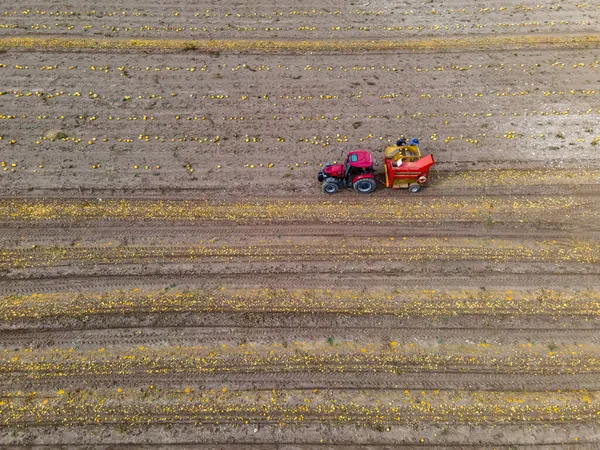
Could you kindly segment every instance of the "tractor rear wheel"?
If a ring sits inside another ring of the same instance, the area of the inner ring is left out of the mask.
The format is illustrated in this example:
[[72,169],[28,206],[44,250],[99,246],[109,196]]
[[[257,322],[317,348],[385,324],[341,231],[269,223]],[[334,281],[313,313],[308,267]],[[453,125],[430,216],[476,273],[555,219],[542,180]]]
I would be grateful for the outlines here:
[[410,193],[416,193],[420,191],[421,189],[421,185],[417,183],[414,183],[409,185],[408,189]]
[[334,194],[338,192],[339,188],[339,187],[338,183],[325,181],[322,185],[322,192],[329,194]]
[[371,193],[375,190],[376,186],[376,183],[374,179],[370,178],[366,178],[358,181],[359,182],[354,183],[354,188],[356,192],[363,194],[367,194]]

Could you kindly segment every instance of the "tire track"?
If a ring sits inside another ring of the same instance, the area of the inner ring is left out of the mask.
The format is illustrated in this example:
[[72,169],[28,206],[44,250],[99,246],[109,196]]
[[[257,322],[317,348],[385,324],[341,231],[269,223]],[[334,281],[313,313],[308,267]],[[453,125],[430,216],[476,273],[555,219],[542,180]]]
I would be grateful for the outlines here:
[[[389,225],[385,226],[371,224],[367,227],[351,224],[342,230],[333,226],[315,226],[292,223],[288,225],[275,226],[267,225],[258,226],[238,225],[229,223],[216,226],[209,223],[200,223],[193,226],[152,221],[134,229],[124,223],[114,223],[110,225],[96,224],[92,228],[66,223],[40,225],[34,228],[29,223],[21,227],[11,223],[0,223],[4,230],[0,238],[0,243],[18,245],[48,241],[55,245],[85,240],[126,240],[130,242],[141,240],[156,240],[163,238],[191,240],[212,237],[265,237],[281,239],[292,237],[331,237],[335,238],[354,237],[412,237],[416,238],[439,237],[473,238],[478,237],[503,238],[508,239],[515,237],[515,233],[506,230],[524,227],[518,222],[498,222],[488,226],[480,223],[448,222],[421,222],[419,226],[400,229],[396,226]],[[555,222],[519,230],[519,239],[572,239],[571,225]],[[589,238],[600,239],[600,231],[590,225],[577,228]]]
[[598,274],[572,274],[541,273],[533,274],[482,272],[469,276],[464,275],[442,276],[430,273],[418,276],[411,272],[400,273],[396,270],[383,272],[330,271],[306,271],[293,274],[274,270],[268,273],[256,273],[242,272],[223,274],[216,273],[210,274],[204,273],[192,274],[188,271],[173,271],[169,274],[154,272],[143,275],[62,275],[25,279],[0,278],[4,295],[62,292],[71,292],[75,290],[96,292],[123,289],[132,289],[140,286],[162,289],[175,283],[182,288],[219,288],[223,286],[246,288],[250,287],[299,289],[308,288],[327,288],[331,286],[331,280],[336,279],[336,286],[361,290],[396,287],[417,288],[423,287],[440,289],[447,288],[477,288],[531,287],[538,290],[541,285],[546,288],[570,286],[584,288],[591,288],[600,286]]
[[[546,327],[526,328],[507,326],[488,328],[478,326],[466,327],[427,327],[417,324],[415,326],[405,325],[398,327],[398,321],[388,320],[381,316],[373,318],[363,317],[359,319],[360,325],[353,323],[332,325],[331,314],[324,314],[322,319],[312,317],[308,320],[298,320],[300,325],[293,326],[297,319],[293,315],[264,313],[270,326],[243,324],[226,317],[218,323],[212,324],[208,323],[193,327],[158,325],[139,334],[139,327],[121,328],[54,330],[41,329],[0,331],[0,341],[5,348],[26,347],[39,349],[46,345],[53,347],[78,345],[86,347],[123,347],[143,344],[147,346],[168,344],[173,345],[196,345],[200,343],[235,341],[269,342],[274,341],[288,342],[305,339],[313,340],[317,337],[324,341],[329,335],[340,341],[355,339],[359,335],[365,339],[388,342],[392,339],[401,340],[458,340],[462,342],[496,341],[509,342],[526,342],[531,339],[538,341],[547,341],[559,346],[563,342],[599,342],[598,330],[599,324],[583,329],[577,327],[567,328]],[[269,320],[268,315],[279,316]]]
[[[155,188],[119,189],[89,188],[76,188],[36,189],[26,194],[14,194],[9,197],[15,200],[28,200],[41,198],[67,200],[67,201],[90,200],[100,197],[106,200],[142,200],[146,201],[159,200],[168,200],[179,201],[191,198],[202,198],[209,194],[211,199],[223,198],[230,199],[234,197],[241,200],[254,199],[258,196],[263,197],[268,197],[273,201],[287,201],[298,199],[298,190],[288,196],[279,194],[271,197],[271,190],[255,188],[251,194],[241,188],[233,188],[227,191],[226,197],[222,192],[222,186],[215,185],[199,188],[167,187]],[[485,196],[490,197],[559,197],[570,196],[576,198],[596,197],[600,196],[600,184],[596,183],[558,184],[515,186],[500,185],[480,186],[438,186],[433,182],[416,195],[381,188],[377,192],[377,198],[393,198],[404,201],[415,201],[421,198],[445,198],[462,197],[469,198]],[[328,196],[316,197],[312,200],[316,202],[329,200],[351,198],[355,199],[356,195],[352,192],[341,191],[333,197]],[[319,192],[316,188],[306,188],[302,192],[308,195],[313,195]],[[461,161],[461,165],[468,165],[469,161]],[[481,165],[487,162],[479,160],[476,164]],[[303,196],[302,201],[312,201]],[[457,171],[447,171],[452,174]]]
[[69,376],[63,379],[54,378],[29,380],[16,374],[12,376],[4,375],[0,381],[0,387],[10,391],[19,388],[23,390],[41,390],[47,386],[52,389],[57,382],[68,383],[72,389],[89,387],[90,382],[97,386],[120,386],[124,388],[154,385],[161,387],[182,387],[191,384],[202,389],[218,388],[224,385],[236,390],[247,391],[268,391],[274,389],[296,389],[341,390],[350,389],[373,390],[402,390],[409,389],[479,391],[509,391],[524,392],[554,390],[573,390],[586,389],[595,390],[600,388],[600,378],[597,373],[579,374],[521,374],[517,377],[513,374],[478,373],[474,371],[451,371],[440,373],[426,371],[426,377],[422,372],[376,373],[365,371],[352,371],[337,373],[264,371],[259,373],[253,372],[206,374],[187,372],[146,374],[142,372],[126,375],[113,374],[105,377],[92,375],[78,376]]
[[[137,332],[154,327],[169,327],[175,335],[177,328],[194,326],[207,329],[229,327],[233,333],[239,333],[238,341],[243,342],[245,333],[255,327],[271,327],[275,333],[283,329],[313,329],[324,342],[330,336],[335,338],[351,329],[357,334],[360,330],[371,332],[375,329],[390,341],[394,339],[399,329],[409,330],[417,336],[425,330],[439,328],[442,323],[447,330],[463,330],[467,333],[473,332],[473,339],[483,330],[487,329],[532,331],[534,338],[537,330],[557,329],[555,340],[560,340],[564,330],[594,331],[600,327],[597,314],[583,314],[576,309],[558,314],[530,314],[517,311],[505,311],[497,314],[490,320],[490,308],[472,309],[454,315],[450,312],[429,315],[405,314],[390,312],[357,313],[350,310],[334,312],[313,311],[299,312],[249,310],[213,312],[194,309],[156,311],[138,307],[135,311],[129,310],[81,314],[77,316],[60,314],[39,318],[14,320],[2,327],[2,331],[59,331],[70,330],[74,333],[84,330],[106,330],[127,328]],[[75,333],[71,342],[72,346],[83,345]],[[34,348],[42,344],[33,340],[27,344]],[[332,326],[337,328],[325,334],[322,329]],[[323,317],[325,325],[315,319],[316,315]],[[568,336],[570,331],[565,331],[563,335]],[[441,334],[435,338],[442,339]]]

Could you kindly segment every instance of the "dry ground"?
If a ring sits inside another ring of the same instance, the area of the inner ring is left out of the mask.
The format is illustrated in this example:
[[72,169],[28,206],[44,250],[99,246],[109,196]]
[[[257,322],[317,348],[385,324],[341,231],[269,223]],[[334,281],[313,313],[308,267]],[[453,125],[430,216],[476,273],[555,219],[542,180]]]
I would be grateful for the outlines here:
[[[0,54],[0,193],[0,446],[84,448],[329,448],[340,445],[522,448],[568,444],[592,448],[600,442],[600,353],[598,349],[600,322],[600,248],[599,65],[597,48],[540,48],[424,53],[241,54],[188,52],[24,51],[17,48]],[[429,36],[565,33],[598,34],[598,5],[553,2],[490,4],[454,1],[393,6],[381,1],[299,7],[279,2],[195,5],[181,2],[165,10],[161,4],[72,6],[26,4],[0,13],[3,36],[67,35],[205,39],[396,39]],[[315,179],[320,164],[361,146],[381,159],[383,147],[401,135],[417,136],[438,161],[429,187],[417,195],[381,189],[368,198],[349,191],[325,198]]]

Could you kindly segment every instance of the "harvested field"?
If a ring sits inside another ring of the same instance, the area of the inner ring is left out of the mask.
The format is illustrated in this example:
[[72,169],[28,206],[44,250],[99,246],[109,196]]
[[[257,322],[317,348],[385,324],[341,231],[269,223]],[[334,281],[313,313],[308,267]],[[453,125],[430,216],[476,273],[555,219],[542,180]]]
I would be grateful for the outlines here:
[[[124,5],[72,3],[69,7],[20,4],[18,10],[0,9],[0,403],[0,446],[7,448],[309,448],[369,446],[541,448],[564,444],[592,448],[600,443],[600,157],[599,4],[498,4],[452,0],[396,6],[380,0],[358,5],[225,2]],[[438,159],[427,187],[418,194],[380,188],[367,197],[346,189],[335,196],[323,195],[315,178],[322,163],[340,159],[343,152],[365,147],[381,160],[384,147],[402,135],[420,137],[423,150]]]

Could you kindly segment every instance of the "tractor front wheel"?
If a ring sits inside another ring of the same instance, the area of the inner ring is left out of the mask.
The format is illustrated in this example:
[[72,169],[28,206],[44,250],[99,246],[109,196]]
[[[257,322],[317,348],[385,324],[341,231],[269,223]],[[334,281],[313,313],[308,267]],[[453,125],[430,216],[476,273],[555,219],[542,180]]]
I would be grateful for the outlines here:
[[339,185],[335,182],[331,182],[325,181],[322,185],[322,192],[329,194],[333,194],[337,193],[339,189]]
[[354,188],[356,192],[363,194],[367,194],[371,193],[375,190],[376,186],[376,182],[374,179],[370,178],[366,178],[360,180],[354,184]]
[[421,185],[417,183],[414,183],[409,185],[408,189],[410,193],[416,193],[420,191],[421,189]]

